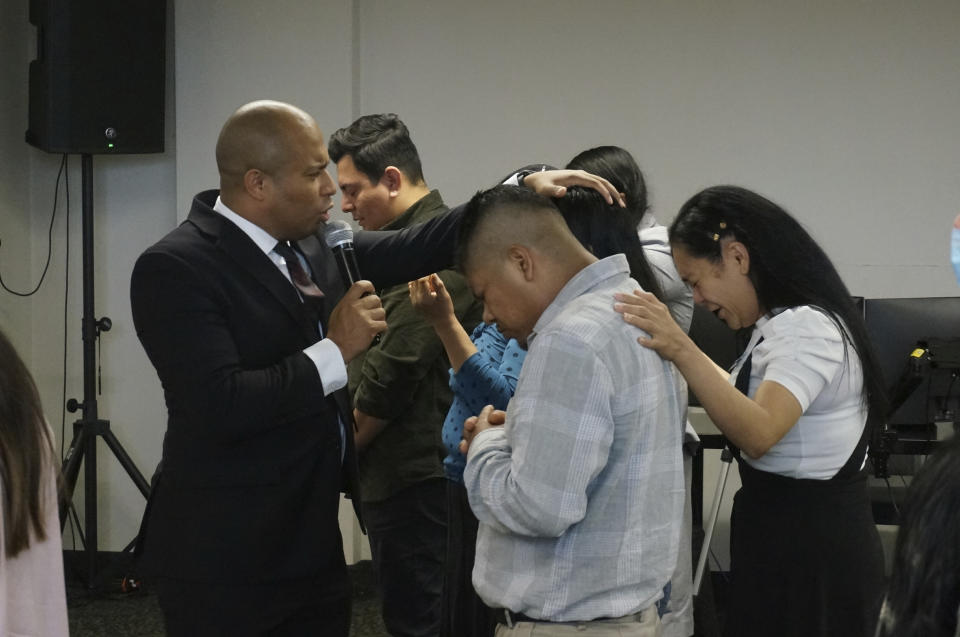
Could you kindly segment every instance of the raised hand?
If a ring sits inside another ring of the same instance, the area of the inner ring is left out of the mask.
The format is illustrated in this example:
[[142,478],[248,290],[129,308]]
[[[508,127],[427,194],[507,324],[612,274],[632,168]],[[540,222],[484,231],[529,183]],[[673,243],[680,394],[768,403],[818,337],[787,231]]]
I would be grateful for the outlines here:
[[523,185],[542,195],[550,197],[564,197],[568,186],[579,186],[593,189],[599,192],[611,206],[615,202],[625,208],[625,204],[621,195],[611,183],[605,179],[582,170],[564,170],[551,170],[532,173],[524,177]]
[[675,360],[683,352],[696,347],[671,316],[669,309],[652,294],[638,289],[632,294],[615,293],[614,310],[622,314],[625,321],[645,331],[650,336],[640,336],[637,340],[641,345],[656,350],[664,359]]
[[440,277],[435,273],[408,283],[411,304],[428,322],[435,326],[455,319],[453,302]]

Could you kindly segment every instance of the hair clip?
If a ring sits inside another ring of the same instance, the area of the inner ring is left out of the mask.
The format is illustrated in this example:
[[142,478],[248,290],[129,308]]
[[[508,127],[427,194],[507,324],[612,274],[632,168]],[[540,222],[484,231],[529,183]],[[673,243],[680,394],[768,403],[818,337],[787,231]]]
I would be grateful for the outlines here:
[[721,230],[726,229],[727,225],[726,222],[722,221],[721,221],[719,225],[719,227]]
[[714,233],[712,236],[713,241],[718,241],[719,239],[719,235],[718,233]]

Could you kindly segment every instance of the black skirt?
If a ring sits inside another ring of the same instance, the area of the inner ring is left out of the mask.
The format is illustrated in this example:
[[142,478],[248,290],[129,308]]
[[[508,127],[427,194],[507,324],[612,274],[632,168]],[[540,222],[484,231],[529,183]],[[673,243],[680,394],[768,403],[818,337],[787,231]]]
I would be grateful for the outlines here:
[[756,470],[741,461],[740,469],[743,486],[735,496],[731,522],[731,595],[724,633],[726,637],[872,637],[881,602],[883,582],[883,551],[873,518],[864,473],[847,480],[799,480]]

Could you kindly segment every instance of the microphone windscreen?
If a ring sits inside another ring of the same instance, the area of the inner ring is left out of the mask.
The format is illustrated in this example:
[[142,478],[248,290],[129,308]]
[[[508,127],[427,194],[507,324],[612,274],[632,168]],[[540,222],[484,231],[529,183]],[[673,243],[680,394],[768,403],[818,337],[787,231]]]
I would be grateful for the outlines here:
[[323,234],[326,245],[331,248],[348,243],[352,243],[354,233],[352,227],[346,222],[342,220],[331,220],[326,222]]

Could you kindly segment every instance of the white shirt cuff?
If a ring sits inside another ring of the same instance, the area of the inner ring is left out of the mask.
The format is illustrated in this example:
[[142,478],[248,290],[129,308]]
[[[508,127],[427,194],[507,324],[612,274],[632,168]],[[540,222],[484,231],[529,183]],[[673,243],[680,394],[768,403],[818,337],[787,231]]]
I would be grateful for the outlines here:
[[339,348],[331,339],[323,339],[303,350],[305,354],[314,362],[321,380],[325,395],[329,395],[333,392],[347,385],[347,370]]

